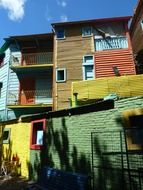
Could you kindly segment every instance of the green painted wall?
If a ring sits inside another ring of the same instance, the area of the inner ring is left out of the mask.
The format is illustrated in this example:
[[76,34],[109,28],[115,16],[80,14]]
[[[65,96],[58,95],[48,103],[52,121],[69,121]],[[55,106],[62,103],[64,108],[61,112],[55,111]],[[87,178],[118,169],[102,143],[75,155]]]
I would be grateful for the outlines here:
[[[91,132],[98,132],[94,139],[95,147],[94,153],[98,155],[95,158],[95,165],[103,164],[102,159],[100,154],[102,151],[107,152],[115,150],[116,151],[120,151],[120,139],[119,132],[112,133],[112,131],[119,131],[123,128],[122,121],[122,112],[129,109],[138,108],[143,107],[143,97],[138,97],[136,98],[131,98],[119,100],[115,102],[115,108],[110,110],[89,113],[85,114],[75,115],[71,115],[63,117],[51,118],[47,119],[47,124],[46,145],[42,151],[31,151],[31,162],[32,166],[36,165],[38,162],[43,165],[47,165],[64,170],[78,172],[82,173],[91,174]],[[108,156],[108,159],[105,157],[107,165],[113,164],[113,166],[119,166],[117,160],[121,161],[119,155],[113,156]],[[109,177],[117,176],[118,178],[118,173],[114,173]],[[107,133],[103,133],[104,130]]]

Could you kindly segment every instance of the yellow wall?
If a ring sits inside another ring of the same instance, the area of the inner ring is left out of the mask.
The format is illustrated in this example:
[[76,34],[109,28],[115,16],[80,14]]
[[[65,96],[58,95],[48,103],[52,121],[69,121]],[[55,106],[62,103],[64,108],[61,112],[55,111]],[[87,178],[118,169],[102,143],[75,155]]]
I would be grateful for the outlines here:
[[78,93],[78,100],[82,101],[87,100],[101,99],[110,94],[115,93],[120,97],[126,97],[143,96],[143,75],[128,75],[130,76],[111,77],[101,78],[93,80],[87,81],[73,82],[72,85],[72,102],[74,106],[74,100],[73,93]]
[[13,154],[15,156],[17,154],[19,158],[19,160],[21,164],[21,175],[25,177],[28,177],[28,167],[27,163],[29,162],[30,158],[30,125],[31,127],[30,123],[24,123],[18,122],[20,123],[10,124],[5,125],[5,128],[10,128],[11,130],[10,139],[10,143],[8,144],[3,144],[4,152],[4,157],[10,156],[12,158]]

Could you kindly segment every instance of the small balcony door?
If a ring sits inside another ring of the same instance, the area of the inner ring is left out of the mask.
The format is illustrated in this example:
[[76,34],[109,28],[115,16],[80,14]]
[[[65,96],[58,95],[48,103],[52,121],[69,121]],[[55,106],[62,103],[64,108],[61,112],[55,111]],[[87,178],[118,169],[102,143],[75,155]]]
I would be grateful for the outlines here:
[[90,80],[94,79],[94,62],[93,55],[85,55],[83,58],[83,80]]
[[85,72],[84,70],[85,74],[84,78],[85,77],[84,79],[87,80],[92,80],[94,77],[94,70],[93,65],[86,65],[84,66]]
[[35,101],[35,79],[31,78],[23,78],[20,83],[20,104],[22,105],[33,104]]

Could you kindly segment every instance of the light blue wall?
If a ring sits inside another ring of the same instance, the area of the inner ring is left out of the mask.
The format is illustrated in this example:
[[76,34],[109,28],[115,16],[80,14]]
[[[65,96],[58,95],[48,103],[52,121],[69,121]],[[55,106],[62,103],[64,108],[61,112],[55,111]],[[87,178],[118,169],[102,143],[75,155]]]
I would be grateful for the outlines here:
[[[16,104],[18,99],[19,89],[19,80],[17,74],[13,70],[9,68],[9,78],[8,82],[7,99],[7,105],[12,105],[14,103]],[[10,47],[10,52],[11,56],[10,63],[10,67],[12,64],[12,57],[14,57],[18,58],[18,61],[20,65],[21,57],[21,53],[18,46],[14,44],[11,44]],[[7,116],[8,120],[16,118],[15,112],[13,110],[9,109],[7,109]]]
[[3,85],[2,86],[1,92],[0,103],[0,117],[3,121],[5,119],[6,115],[6,107],[7,95],[8,79],[9,65],[10,55],[10,51],[8,48],[5,53],[4,63],[0,68],[0,83],[1,81]]
[[[18,78],[15,72],[10,69],[11,61],[11,55],[21,55],[17,47],[13,45],[11,45],[5,52],[4,64],[0,67],[0,82],[4,83],[3,84],[1,91],[0,104],[0,120],[14,119],[15,118],[15,114],[12,109],[7,109],[7,105],[10,101],[10,98],[13,96],[10,96],[10,91],[13,91],[18,97],[18,93],[19,83]],[[14,96],[13,97],[14,99]]]

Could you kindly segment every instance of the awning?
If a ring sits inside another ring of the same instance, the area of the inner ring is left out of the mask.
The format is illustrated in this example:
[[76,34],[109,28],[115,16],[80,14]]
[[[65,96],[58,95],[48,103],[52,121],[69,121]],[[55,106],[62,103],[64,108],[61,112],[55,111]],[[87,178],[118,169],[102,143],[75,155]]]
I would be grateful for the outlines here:
[[8,48],[10,44],[10,42],[5,42],[1,48],[0,49],[0,55],[4,53]]

